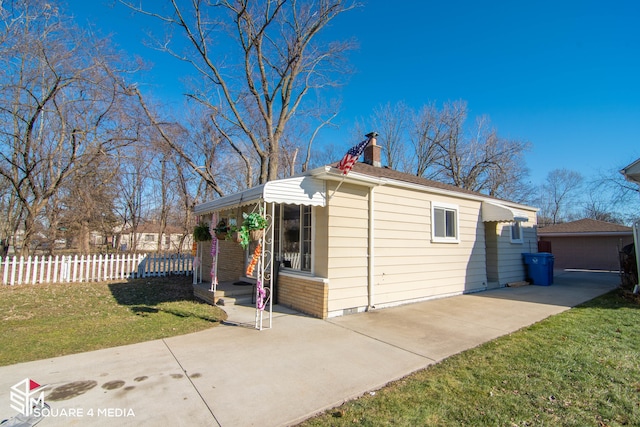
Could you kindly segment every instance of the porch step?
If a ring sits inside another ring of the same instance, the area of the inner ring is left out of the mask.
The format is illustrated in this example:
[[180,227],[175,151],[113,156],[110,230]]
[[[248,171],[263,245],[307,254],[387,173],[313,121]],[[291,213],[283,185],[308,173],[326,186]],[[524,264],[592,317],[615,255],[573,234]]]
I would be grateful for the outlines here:
[[200,284],[194,284],[193,287],[195,297],[207,303],[214,305],[220,301],[218,300],[224,300],[224,305],[245,304],[251,304],[253,293],[253,286],[249,285],[241,286],[233,286],[223,285],[218,287],[215,295],[210,289],[210,284],[206,283],[202,283]]
[[232,297],[217,297],[218,305],[222,306],[237,305],[250,305],[252,302],[252,298],[251,294],[246,296]]

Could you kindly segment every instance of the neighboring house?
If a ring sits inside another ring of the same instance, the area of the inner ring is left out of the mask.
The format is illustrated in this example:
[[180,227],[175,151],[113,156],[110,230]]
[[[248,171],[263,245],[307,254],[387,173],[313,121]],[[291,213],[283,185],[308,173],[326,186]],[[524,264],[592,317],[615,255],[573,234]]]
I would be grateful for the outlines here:
[[[292,178],[278,180],[196,206],[195,213],[210,222],[212,213],[230,223],[242,223],[242,213],[262,209],[272,224],[260,242],[265,259],[264,276],[260,268],[251,277],[268,282],[272,259],[282,262],[276,292],[279,303],[320,318],[325,318],[434,298],[484,290],[525,280],[522,252],[536,252],[536,208],[502,200],[378,166],[380,146],[370,145],[365,152],[365,164],[357,163],[348,175],[331,166],[321,167]],[[245,269],[251,259],[256,243],[244,251],[235,242],[220,240],[217,267],[219,281],[251,280],[245,276]],[[200,251],[205,278],[211,269],[210,242]]]
[[554,268],[563,269],[580,269],[618,271],[620,267],[619,251],[625,246],[633,242],[632,227],[590,219],[582,219],[575,221],[538,228],[538,237],[541,242],[550,242],[551,252],[554,256]]
[[[627,180],[636,184],[640,187],[640,158],[621,170],[620,172],[624,175]],[[634,239],[634,244],[636,263],[636,274],[640,267],[640,220],[636,220],[633,227]],[[637,293],[640,285],[636,284],[635,290],[633,291]],[[637,280],[637,273],[636,278]]]
[[[184,238],[184,231],[178,227],[167,225],[162,236],[160,247],[158,247],[158,240],[160,233],[160,228],[159,224],[153,223],[143,223],[136,228],[135,239],[133,229],[129,227],[122,230],[119,241],[120,249],[124,251],[154,251],[179,252],[190,251],[192,243],[192,238],[191,233]],[[137,246],[134,248],[134,239],[137,243]]]
[[640,159],[637,160],[624,168],[620,171],[625,177],[628,181],[633,182],[640,185]]

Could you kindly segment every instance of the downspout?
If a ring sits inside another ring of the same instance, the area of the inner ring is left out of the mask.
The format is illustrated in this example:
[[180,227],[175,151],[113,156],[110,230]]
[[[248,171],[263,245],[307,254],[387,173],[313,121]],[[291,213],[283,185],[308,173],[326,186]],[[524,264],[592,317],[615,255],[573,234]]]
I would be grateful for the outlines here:
[[369,212],[368,219],[368,273],[368,302],[367,311],[370,311],[375,308],[374,264],[375,256],[375,246],[374,207],[375,206],[374,199],[374,187],[370,187],[369,192],[368,208]]
[[634,246],[634,250],[636,258],[636,269],[638,273],[637,276],[638,283],[635,284],[633,291],[634,295],[640,293],[640,221],[636,221],[633,225]]

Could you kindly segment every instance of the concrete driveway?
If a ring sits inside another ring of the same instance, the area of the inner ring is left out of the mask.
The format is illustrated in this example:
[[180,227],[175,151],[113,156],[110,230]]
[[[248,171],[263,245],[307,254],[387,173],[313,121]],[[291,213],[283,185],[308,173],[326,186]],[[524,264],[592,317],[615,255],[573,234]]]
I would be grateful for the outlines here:
[[46,385],[45,399],[51,410],[38,426],[97,425],[164,425],[274,426],[291,425],[452,355],[544,319],[616,288],[619,282],[618,275],[607,273],[557,272],[553,286],[531,286],[501,289],[435,300],[322,321],[277,307],[273,329],[262,331],[243,326],[252,322],[256,310],[239,306],[225,307],[230,317],[227,325],[188,335],[91,352],[0,367],[0,420],[17,415],[12,406],[11,387],[27,378]]

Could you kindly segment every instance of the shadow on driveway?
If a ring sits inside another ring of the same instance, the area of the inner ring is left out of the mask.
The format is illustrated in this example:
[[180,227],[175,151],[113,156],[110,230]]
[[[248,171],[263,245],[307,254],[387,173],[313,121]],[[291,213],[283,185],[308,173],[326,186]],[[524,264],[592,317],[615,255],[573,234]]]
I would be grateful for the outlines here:
[[620,286],[620,277],[618,273],[594,271],[577,271],[555,270],[553,285],[545,286],[530,285],[514,288],[503,288],[481,292],[472,295],[480,297],[505,299],[509,300],[570,307],[576,306],[615,289]]

